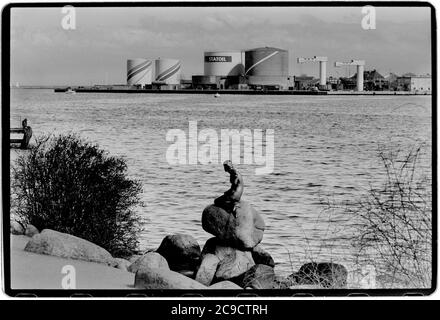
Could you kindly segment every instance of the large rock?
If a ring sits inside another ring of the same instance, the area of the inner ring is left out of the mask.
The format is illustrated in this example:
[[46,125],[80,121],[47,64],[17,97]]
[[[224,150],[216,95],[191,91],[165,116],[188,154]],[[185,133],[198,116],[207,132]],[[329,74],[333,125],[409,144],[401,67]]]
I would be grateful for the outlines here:
[[270,254],[263,249],[260,245],[258,245],[252,249],[252,256],[256,264],[261,264],[269,266],[273,268],[275,267],[275,263],[273,259]]
[[177,272],[169,270],[164,269],[152,268],[145,268],[138,270],[135,276],[135,282],[134,284],[135,288],[146,289],[186,289],[207,289],[207,287],[200,283]]
[[128,260],[121,258],[114,258],[115,264],[115,268],[125,271],[128,271],[128,269],[131,264]]
[[203,258],[202,262],[198,270],[196,275],[195,280],[207,286],[209,286],[211,283],[215,275],[217,268],[218,265],[220,261],[218,257],[216,255],[212,254],[206,254]]
[[95,244],[83,239],[67,234],[48,229],[45,229],[40,233],[32,237],[30,241],[26,245],[24,250],[30,252],[55,256],[65,258],[82,260],[106,264],[111,266],[115,265],[114,260],[109,252]]
[[10,223],[10,233],[14,235],[23,235],[25,233],[25,229],[22,224],[14,220],[13,219]]
[[26,227],[25,231],[25,235],[29,237],[33,237],[34,235],[39,234],[39,230],[34,226],[30,224],[29,223]]
[[230,281],[220,281],[222,282],[218,282],[208,287],[208,289],[227,290],[242,290],[243,288],[234,283]]
[[262,289],[273,289],[274,287],[275,276],[274,269],[269,266],[261,264],[255,265],[243,274],[233,281],[243,288]]
[[216,271],[214,281],[215,282],[232,279],[246,272],[255,264],[249,251],[241,251],[236,249],[232,249],[231,253],[226,255],[223,259],[221,259]]
[[215,237],[211,237],[213,238],[208,239],[203,247],[202,252],[201,251],[202,258],[207,254],[215,254],[217,245],[221,245],[221,242]]
[[334,263],[317,263],[313,262],[311,263],[307,263],[302,266],[299,271],[288,277],[297,285],[316,285],[321,286],[327,288],[345,288],[347,284],[347,277],[348,273],[345,267],[342,265]]
[[234,253],[237,249],[231,247],[226,245],[216,237],[215,237],[208,239],[203,248],[202,253],[202,257],[203,257],[207,254],[212,254],[216,255],[219,259],[219,260],[223,260],[226,256]]
[[142,254],[135,254],[131,256],[128,259],[129,262],[132,263],[133,263],[141,257],[142,257]]
[[202,256],[205,257],[209,255],[215,255],[218,259],[220,261],[217,267],[213,282],[216,282],[231,279],[244,273],[248,270],[255,264],[250,251],[243,251],[224,245],[224,243],[217,238],[213,237],[208,240],[205,244],[202,251]]
[[164,269],[169,270],[169,266],[166,259],[158,253],[154,252],[147,252],[147,253],[140,257],[127,268],[127,271],[134,273],[141,269],[148,268],[153,268]]
[[205,208],[202,215],[202,226],[205,231],[212,234],[229,245],[244,250],[249,250],[255,247],[262,240],[265,227],[264,221],[259,213],[250,204],[245,201],[240,201],[236,206],[235,215],[215,205],[211,205]]
[[201,262],[201,252],[200,247],[196,240],[191,235],[176,234],[166,236],[163,240],[156,252],[162,255],[168,262],[170,269],[176,271],[183,271],[185,272],[190,271],[194,272],[199,266]]

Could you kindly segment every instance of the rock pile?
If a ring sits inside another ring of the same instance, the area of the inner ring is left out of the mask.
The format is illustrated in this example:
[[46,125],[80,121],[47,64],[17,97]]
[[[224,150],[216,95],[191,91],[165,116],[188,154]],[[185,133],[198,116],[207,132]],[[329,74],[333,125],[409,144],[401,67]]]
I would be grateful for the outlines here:
[[231,188],[218,198],[212,204],[205,208],[202,214],[202,229],[215,236],[207,241],[202,251],[202,262],[195,279],[207,285],[214,284],[221,281],[230,281],[244,288],[272,289],[274,277],[273,268],[275,264],[271,256],[257,245],[262,241],[265,228],[265,223],[260,213],[249,203],[240,199],[244,189],[244,184],[242,176],[233,166],[231,161],[224,162],[224,168],[230,175]]
[[[275,277],[273,268],[275,264],[271,256],[258,245],[262,240],[265,227],[265,223],[259,212],[247,202],[241,200],[244,185],[242,177],[229,161],[224,163],[224,170],[230,174],[231,188],[218,198],[212,204],[205,208],[202,214],[202,225],[203,229],[214,236],[206,242],[202,251],[195,239],[188,235],[177,234],[165,237],[156,252],[165,258],[169,266],[169,272],[163,268],[160,273],[158,268],[147,268],[137,269],[135,287],[163,289],[167,287],[173,287],[170,277],[175,277],[175,281],[182,285],[189,285],[193,288],[206,287],[226,289],[248,288],[269,289],[273,287]],[[187,279],[183,283],[182,274],[199,284],[199,287]],[[130,265],[129,270],[133,270]]]
[[321,288],[344,288],[347,283],[347,271],[344,266],[333,263],[306,263],[295,273],[286,278],[276,276],[274,271],[275,263],[271,255],[261,247],[265,225],[262,215],[249,203],[240,199],[244,189],[243,177],[228,161],[224,163],[224,170],[230,174],[231,188],[204,209],[202,215],[202,226],[205,231],[213,235],[204,245],[202,251],[196,239],[189,235],[179,234],[169,235],[164,238],[157,250],[150,250],[141,255],[135,255],[128,259],[115,258],[106,250],[90,242],[71,235],[47,229],[39,233],[37,229],[31,225],[25,226],[15,221],[11,222],[10,229],[12,234],[32,237],[25,247],[25,251],[106,264],[135,274],[134,287],[144,289],[288,289],[316,287]]

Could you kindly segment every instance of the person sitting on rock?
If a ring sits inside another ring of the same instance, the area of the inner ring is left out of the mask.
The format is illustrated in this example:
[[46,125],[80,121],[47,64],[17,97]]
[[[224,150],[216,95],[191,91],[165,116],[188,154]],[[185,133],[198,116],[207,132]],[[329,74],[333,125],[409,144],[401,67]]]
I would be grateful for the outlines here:
[[223,163],[224,170],[230,174],[230,179],[231,185],[230,189],[226,191],[223,195],[215,199],[214,202],[215,205],[222,208],[231,213],[235,216],[235,212],[241,198],[244,188],[244,184],[242,176],[233,166],[231,161],[228,160]]

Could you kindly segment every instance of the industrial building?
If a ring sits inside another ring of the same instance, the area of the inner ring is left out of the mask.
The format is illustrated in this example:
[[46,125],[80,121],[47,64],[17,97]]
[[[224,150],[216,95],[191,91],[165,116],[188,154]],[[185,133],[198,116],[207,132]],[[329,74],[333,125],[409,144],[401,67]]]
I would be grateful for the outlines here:
[[245,75],[249,87],[255,89],[269,89],[286,90],[290,86],[294,86],[288,75],[289,70],[288,51],[282,49],[270,47],[263,47],[261,48],[257,48],[245,51]]
[[[384,89],[389,87],[389,83],[378,71],[374,69],[375,70],[363,71],[363,89],[369,91],[380,91]],[[348,79],[344,77],[343,81],[344,89],[353,90],[356,88],[358,75],[356,72],[353,76]]]
[[141,58],[127,60],[127,86],[134,86],[142,88],[176,89],[180,89],[181,68],[181,64],[179,60],[173,59],[163,59],[159,58],[154,60]]
[[[276,93],[272,91],[317,91],[321,92],[339,90],[363,92],[361,91],[406,91],[414,93],[431,94],[431,75],[417,76],[413,74],[405,74],[400,77],[394,74],[385,77],[375,70],[364,71],[365,60],[335,61],[335,67],[356,66],[357,71],[352,77],[331,77],[327,78],[326,71],[329,59],[325,56],[301,57],[297,59],[297,63],[319,63],[319,80],[307,75],[295,76],[289,75],[289,54],[288,50],[272,47],[260,47],[255,49],[233,50],[205,51],[203,55],[203,75],[194,75],[189,79],[181,79],[181,63],[178,59],[162,58],[155,59],[139,58],[127,60],[127,90],[145,89],[160,90],[204,90],[215,91],[219,90],[260,91],[272,93]],[[114,85],[105,89],[118,90],[124,90],[123,86]]]
[[127,85],[132,86],[139,86],[143,87],[152,83],[154,71],[154,61],[146,59],[140,58],[132,59],[127,60]]
[[179,60],[173,59],[156,59],[155,62],[155,80],[153,83],[153,87],[155,86],[160,88],[164,86],[168,89],[179,89],[181,73],[181,64]]
[[241,51],[215,51],[211,52],[204,52],[204,76],[218,76],[222,77],[235,76],[240,76],[244,74],[244,53]]
[[404,75],[402,76],[397,78],[397,88],[400,90],[414,92],[418,92],[431,93],[432,80],[430,75],[419,76],[413,75]]
[[235,51],[208,51],[204,53],[204,75],[193,75],[192,80],[194,89],[235,89],[244,90],[248,89],[259,90],[286,90],[293,86],[293,77],[288,76],[289,65],[288,60],[288,51],[281,49],[269,47],[263,47],[249,50]]
[[319,83],[318,80],[313,77],[313,76],[302,75],[300,76],[295,76],[294,79],[294,89],[297,90],[310,90],[315,87]]

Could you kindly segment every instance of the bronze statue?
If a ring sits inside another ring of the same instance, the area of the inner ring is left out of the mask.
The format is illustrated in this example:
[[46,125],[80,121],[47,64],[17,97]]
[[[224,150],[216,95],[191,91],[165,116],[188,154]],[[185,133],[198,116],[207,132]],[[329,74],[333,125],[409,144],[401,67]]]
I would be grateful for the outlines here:
[[214,202],[215,205],[222,208],[228,212],[235,215],[235,211],[238,204],[241,198],[244,188],[244,184],[242,176],[233,166],[231,161],[229,160],[223,162],[224,170],[230,174],[230,179],[231,185],[230,189],[226,191],[223,195],[215,199]]
[[202,217],[202,226],[205,231],[215,236],[215,239],[227,246],[241,250],[250,250],[259,244],[263,237],[265,227],[265,223],[259,212],[255,209],[246,201],[241,199],[244,189],[244,184],[242,176],[233,165],[231,161],[225,161],[223,164],[224,170],[229,173],[231,186],[224,194],[214,200],[214,204],[209,205],[203,210]]

